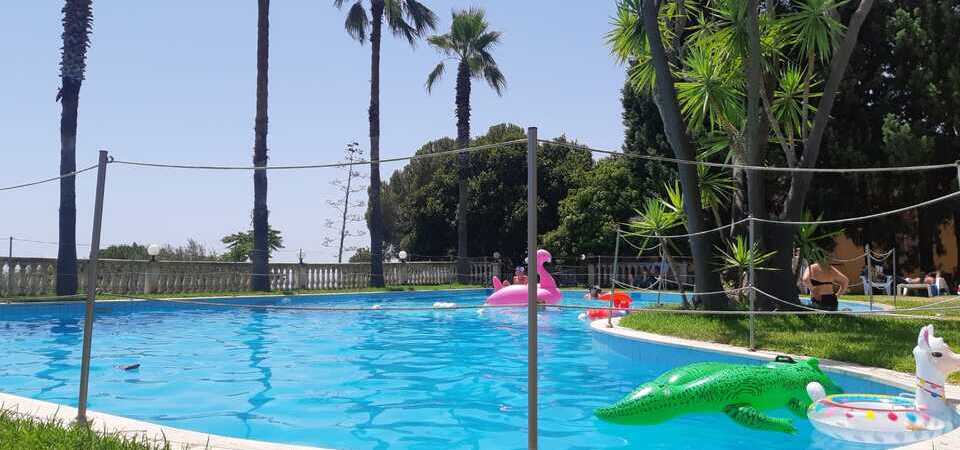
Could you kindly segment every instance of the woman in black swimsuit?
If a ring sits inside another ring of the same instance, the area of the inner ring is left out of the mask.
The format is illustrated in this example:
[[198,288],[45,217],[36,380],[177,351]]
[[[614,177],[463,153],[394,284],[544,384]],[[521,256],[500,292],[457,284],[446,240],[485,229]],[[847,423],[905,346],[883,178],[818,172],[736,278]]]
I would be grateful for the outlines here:
[[[838,309],[838,296],[846,292],[850,280],[837,269],[829,264],[829,259],[825,259],[812,264],[804,271],[803,278],[803,282],[810,290],[813,303],[815,307],[826,310],[835,311]],[[839,285],[838,289],[834,291],[834,284]]]

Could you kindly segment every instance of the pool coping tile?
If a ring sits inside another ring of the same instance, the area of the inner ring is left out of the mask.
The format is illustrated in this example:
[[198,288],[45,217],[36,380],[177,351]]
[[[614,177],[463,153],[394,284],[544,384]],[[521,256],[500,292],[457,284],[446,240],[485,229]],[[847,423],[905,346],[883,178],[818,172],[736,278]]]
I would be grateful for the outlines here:
[[[185,430],[88,410],[87,417],[92,429],[112,434],[141,437],[156,443],[169,443],[172,450],[330,450],[317,447],[301,446],[243,439]],[[0,408],[22,416],[43,421],[58,419],[70,424],[78,414],[76,408],[49,402],[27,398],[0,392]]]

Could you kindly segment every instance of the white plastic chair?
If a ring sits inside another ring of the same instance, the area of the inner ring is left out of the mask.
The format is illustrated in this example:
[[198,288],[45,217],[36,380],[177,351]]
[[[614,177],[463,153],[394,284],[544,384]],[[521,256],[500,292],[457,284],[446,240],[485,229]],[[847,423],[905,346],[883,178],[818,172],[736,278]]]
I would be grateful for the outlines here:
[[893,277],[889,275],[885,277],[885,282],[872,282],[865,276],[860,277],[862,281],[864,288],[864,293],[868,294],[872,293],[874,289],[879,289],[886,295],[892,295],[893,287]]

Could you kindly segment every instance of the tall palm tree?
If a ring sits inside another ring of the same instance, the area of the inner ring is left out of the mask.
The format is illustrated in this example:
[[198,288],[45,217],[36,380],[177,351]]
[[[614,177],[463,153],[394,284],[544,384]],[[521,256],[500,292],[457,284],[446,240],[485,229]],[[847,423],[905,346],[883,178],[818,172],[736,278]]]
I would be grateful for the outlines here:
[[[92,10],[92,0],[66,0],[62,9],[63,43],[60,66],[61,70],[61,86],[56,98],[61,101],[62,109],[60,123],[61,136],[60,163],[60,174],[64,175],[76,171],[76,142],[78,109],[80,88],[85,74],[86,54],[89,47],[93,21]],[[60,180],[59,238],[57,266],[56,290],[58,295],[74,295],[77,291],[76,216],[76,194],[75,177],[65,177]]]
[[[431,92],[434,86],[444,75],[446,60],[457,60],[457,73],[455,98],[457,122],[457,148],[467,148],[470,137],[470,99],[472,78],[484,80],[501,96],[506,80],[490,52],[500,41],[501,33],[489,30],[484,11],[478,8],[471,8],[466,10],[454,11],[451,27],[448,33],[429,37],[427,42],[445,57],[429,74],[426,83],[427,92]],[[468,229],[466,216],[467,212],[468,188],[466,183],[468,176],[468,155],[461,152],[458,156],[458,181],[459,197],[457,210],[458,262],[457,266],[460,282],[467,282],[468,267],[467,258]]]
[[[415,0],[369,0],[369,15],[362,0],[357,0],[348,10],[345,22],[345,28],[348,34],[362,44],[366,41],[368,33],[371,46],[371,84],[370,103],[368,112],[370,143],[370,167],[369,204],[370,208],[369,223],[371,242],[371,262],[370,285],[376,287],[384,287],[383,266],[383,238],[382,207],[380,199],[381,187],[379,164],[380,155],[379,142],[380,135],[379,98],[380,72],[380,53],[383,22],[385,18],[390,31],[396,36],[404,38],[413,46],[424,33],[435,28],[436,16],[429,8]],[[334,5],[338,8],[342,8],[345,0],[334,0]]]
[[[255,140],[253,162],[255,167],[267,166],[268,98],[269,19],[269,10],[270,0],[258,0],[257,83],[256,97]],[[252,266],[251,289],[255,291],[267,291],[271,288],[268,274],[268,261],[269,257],[268,242],[269,233],[267,201],[267,170],[254,170],[254,207],[253,212],[254,246],[251,255]]]

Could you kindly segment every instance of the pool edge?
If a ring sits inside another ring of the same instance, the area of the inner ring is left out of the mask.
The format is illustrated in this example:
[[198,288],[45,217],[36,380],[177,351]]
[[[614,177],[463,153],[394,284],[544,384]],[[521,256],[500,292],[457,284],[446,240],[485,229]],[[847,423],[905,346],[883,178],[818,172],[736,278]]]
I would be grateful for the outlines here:
[[[608,328],[606,318],[590,322],[592,331],[630,340],[640,341],[675,347],[688,348],[714,353],[738,356],[758,360],[771,361],[778,355],[785,355],[797,358],[805,358],[807,356],[763,350],[752,351],[744,347],[688,339],[633,330],[618,326],[619,318],[614,318],[614,328]],[[852,376],[911,391],[915,388],[915,376],[886,369],[827,359],[819,359],[821,368],[825,371]],[[960,449],[960,427],[933,439],[899,447],[895,450],[927,450],[934,449],[941,450]],[[946,387],[946,397],[955,403],[960,401],[960,386],[949,383]]]
[[[181,450],[203,449],[208,450],[331,450],[319,447],[301,446],[235,438],[181,429],[88,410],[87,415],[92,429],[112,434],[141,437],[156,443],[170,443],[172,449]],[[56,419],[69,423],[73,421],[77,413],[76,408],[68,406],[14,395],[0,392],[0,408],[27,417],[42,421]]]

